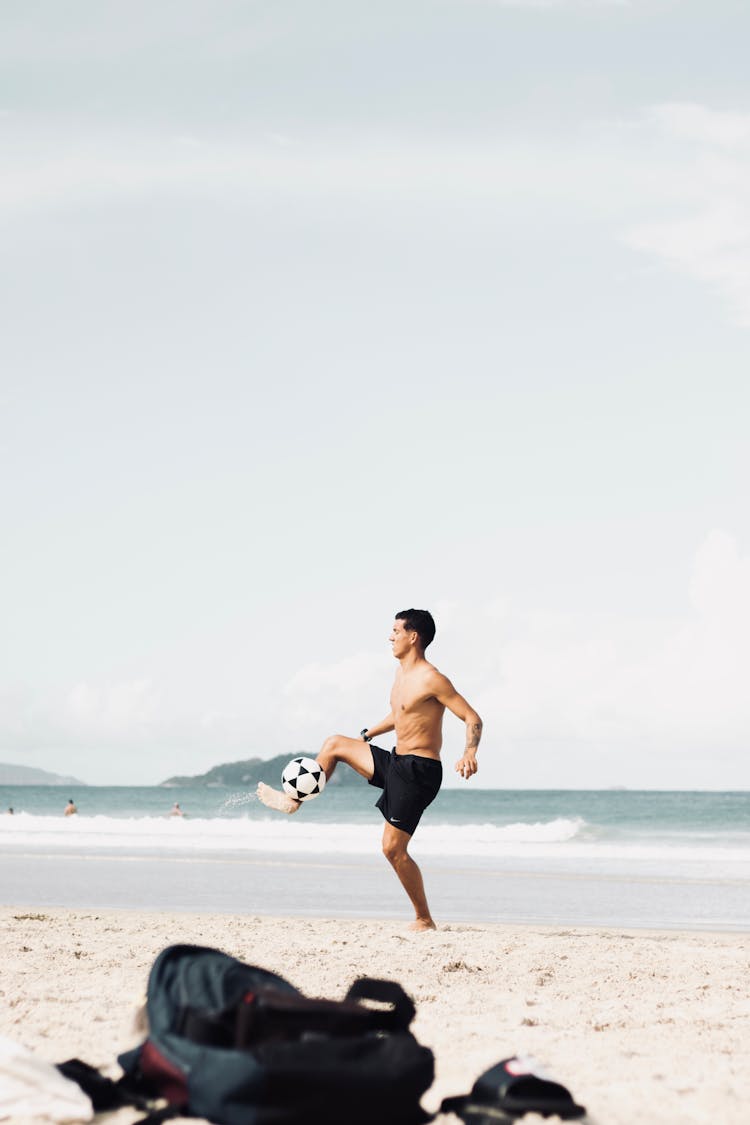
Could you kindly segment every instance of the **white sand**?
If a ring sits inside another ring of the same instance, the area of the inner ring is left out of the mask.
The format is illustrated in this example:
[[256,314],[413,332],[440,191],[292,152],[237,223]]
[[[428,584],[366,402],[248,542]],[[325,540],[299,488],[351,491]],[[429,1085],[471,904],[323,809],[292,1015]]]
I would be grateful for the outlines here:
[[[434,1111],[446,1095],[467,1092],[480,1072],[509,1054],[531,1053],[589,1109],[589,1119],[603,1125],[685,1125],[702,1122],[736,1125],[750,1121],[750,935],[738,934],[659,933],[480,925],[448,925],[433,933],[411,935],[401,922],[288,919],[110,911],[31,910],[0,908],[3,962],[0,984],[0,1035],[12,1037],[54,1063],[75,1055],[117,1076],[116,1055],[139,1040],[132,1018],[155,956],[168,944],[183,942],[209,945],[279,973],[308,994],[339,998],[358,975],[381,976],[399,981],[416,1001],[415,1035],[436,1055],[436,1081],[422,1104]],[[112,1118],[120,1125],[137,1119],[137,1110],[123,1110]]]

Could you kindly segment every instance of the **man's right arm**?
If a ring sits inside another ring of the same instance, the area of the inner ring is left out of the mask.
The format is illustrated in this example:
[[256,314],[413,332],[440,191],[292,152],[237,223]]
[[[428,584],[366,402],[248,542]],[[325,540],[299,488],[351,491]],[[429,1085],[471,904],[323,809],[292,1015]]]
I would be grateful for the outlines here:
[[365,730],[362,737],[368,741],[380,735],[395,730],[395,720],[392,712],[378,723],[370,727]]

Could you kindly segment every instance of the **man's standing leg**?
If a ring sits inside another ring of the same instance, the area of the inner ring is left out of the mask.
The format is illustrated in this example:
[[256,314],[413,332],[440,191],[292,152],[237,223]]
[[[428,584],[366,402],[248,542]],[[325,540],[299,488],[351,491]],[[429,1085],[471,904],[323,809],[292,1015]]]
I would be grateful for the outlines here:
[[427,903],[420,868],[408,853],[407,848],[412,836],[386,822],[384,829],[382,843],[384,855],[392,865],[415,910],[416,918],[409,928],[420,931],[437,929]]

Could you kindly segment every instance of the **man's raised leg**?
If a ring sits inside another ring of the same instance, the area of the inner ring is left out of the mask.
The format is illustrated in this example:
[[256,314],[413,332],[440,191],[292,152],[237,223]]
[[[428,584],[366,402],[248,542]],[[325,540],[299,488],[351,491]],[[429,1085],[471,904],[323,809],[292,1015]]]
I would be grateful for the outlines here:
[[387,823],[384,827],[382,843],[384,854],[394,869],[415,910],[416,917],[410,928],[417,931],[434,930],[436,926],[430,912],[427,902],[420,868],[408,853],[407,849],[411,838],[409,834]]
[[[372,756],[368,744],[360,739],[354,739],[341,735],[335,735],[326,739],[316,759],[323,769],[328,782],[338,762],[344,762],[368,780],[372,778],[374,770]],[[265,805],[273,810],[289,814],[295,813],[301,806],[301,802],[295,800],[282,791],[276,790],[261,782],[256,788],[256,796]]]

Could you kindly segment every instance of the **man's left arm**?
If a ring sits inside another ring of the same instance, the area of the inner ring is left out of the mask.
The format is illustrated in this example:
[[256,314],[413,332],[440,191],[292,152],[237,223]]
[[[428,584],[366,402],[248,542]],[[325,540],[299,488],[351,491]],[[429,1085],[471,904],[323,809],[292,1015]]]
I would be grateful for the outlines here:
[[479,715],[455,689],[449,680],[440,674],[435,698],[466,724],[466,745],[462,757],[456,762],[455,771],[465,779],[469,779],[476,773],[478,768],[476,759],[483,728],[483,724]]

